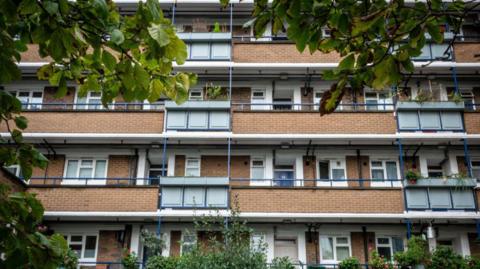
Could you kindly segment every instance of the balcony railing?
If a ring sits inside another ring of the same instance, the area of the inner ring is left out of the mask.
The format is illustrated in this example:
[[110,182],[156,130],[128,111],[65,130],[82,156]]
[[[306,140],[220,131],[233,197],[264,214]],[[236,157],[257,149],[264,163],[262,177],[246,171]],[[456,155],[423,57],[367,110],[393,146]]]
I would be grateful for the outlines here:
[[[262,103],[234,102],[232,102],[232,109],[235,111],[319,111],[320,104],[316,103],[304,103],[282,102]],[[348,112],[353,111],[357,112],[364,111],[368,112],[389,111],[394,111],[394,103],[344,103],[339,104],[335,112]]]
[[75,103],[56,102],[52,103],[22,103],[22,109],[25,111],[164,111],[164,103],[160,102],[151,104],[150,103],[128,102],[117,102],[108,104],[108,109],[101,104],[87,103]]
[[236,178],[232,178],[230,181],[232,185],[259,187],[299,188],[306,187],[310,188],[341,187],[403,187],[403,180],[399,179],[258,179]]
[[158,185],[160,180],[159,178],[143,178],[121,177],[112,177],[102,178],[88,177],[84,178],[78,177],[33,177],[27,182],[31,186],[131,186]]

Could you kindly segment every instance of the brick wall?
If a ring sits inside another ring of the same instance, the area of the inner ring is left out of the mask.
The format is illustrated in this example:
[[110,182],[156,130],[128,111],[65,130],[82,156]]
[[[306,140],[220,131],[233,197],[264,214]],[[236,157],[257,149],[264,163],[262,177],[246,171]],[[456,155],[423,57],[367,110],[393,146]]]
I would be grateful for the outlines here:
[[[68,87],[67,93],[63,97],[59,98],[55,98],[54,96],[58,89],[58,87],[54,87],[48,86],[44,88],[43,103],[46,104],[51,104],[55,103],[55,104],[59,103],[70,104],[74,103],[75,99],[75,88],[73,87]],[[65,108],[65,106],[59,105],[52,106],[52,105],[42,107],[45,109],[58,109]],[[67,106],[67,108],[72,108],[69,106]]]
[[97,258],[97,262],[121,262],[123,251],[124,246],[122,246],[122,243],[117,240],[117,234],[121,231],[99,231],[98,247]]
[[465,112],[464,115],[465,128],[467,133],[472,134],[480,134],[480,115],[477,113],[479,112]]
[[236,178],[249,179],[250,177],[250,156],[231,156],[231,178]]
[[316,160],[314,156],[303,156],[303,171],[304,179],[307,180],[311,180],[309,181],[305,181],[304,185],[306,186],[310,186],[311,187],[316,185],[314,180],[317,178],[316,165]]
[[11,191],[14,192],[21,192],[25,191],[25,184],[22,184],[21,180],[19,179],[14,175],[7,171],[3,168],[0,168],[0,184],[3,184],[9,186]]
[[303,54],[297,51],[295,44],[289,43],[257,43],[235,43],[233,47],[233,61],[238,62],[270,62],[274,63],[283,62],[310,63],[327,63],[338,62],[340,59],[339,55],[335,53],[326,54],[319,52],[317,52],[312,55],[308,52],[308,48]]
[[90,188],[68,187],[49,188],[31,187],[27,190],[32,193],[36,193],[38,198],[44,206],[46,211],[112,211],[119,212],[123,211],[146,212],[154,212],[157,210],[158,196],[158,187],[137,187],[133,188],[123,187],[94,187]]
[[322,116],[318,113],[298,112],[263,112],[258,111],[254,112],[237,112],[233,113],[233,133],[288,133],[343,134],[394,134],[396,131],[396,125],[394,117],[392,113],[379,112],[377,113],[346,113],[339,112],[328,115]]
[[468,237],[469,243],[470,248],[471,256],[476,258],[480,258],[480,243],[478,242],[477,241],[477,234],[475,233],[468,233]]
[[64,173],[65,161],[65,155],[56,155],[55,157],[52,155],[45,156],[49,159],[46,169],[41,169],[37,167],[33,167],[31,183],[35,184],[61,184],[61,180],[45,180],[41,178],[59,178],[63,177]]
[[227,156],[201,156],[201,168],[200,175],[202,176],[223,177],[227,177],[228,175],[227,166]]
[[280,212],[303,213],[390,213],[403,213],[403,206],[402,191],[398,189],[289,189],[248,188],[233,187],[231,193],[231,197],[236,197],[232,200],[237,199],[241,212]]
[[[135,173],[136,165],[136,157],[131,155],[129,156],[115,155],[111,155],[108,160],[108,164],[107,177],[110,178],[127,178],[136,177]],[[112,180],[106,184],[119,184],[117,183],[131,184],[132,182],[128,180],[123,181],[125,182],[120,182],[117,180]]]
[[454,46],[454,50],[455,58],[457,62],[480,62],[480,57],[475,57],[474,58],[475,54],[479,54],[480,48],[480,43],[455,43]]
[[353,256],[359,259],[360,263],[364,264],[365,263],[366,263],[365,257],[364,240],[366,239],[367,241],[367,252],[370,252],[376,249],[375,244],[375,233],[371,232],[367,232],[366,234],[366,238],[365,239],[364,236],[363,232],[352,232],[351,234],[351,238],[352,256]]
[[[370,163],[369,156],[359,156],[359,158],[356,156],[346,156],[346,173],[348,179],[370,179]],[[355,187],[361,186],[359,181],[351,181],[347,185]],[[370,181],[363,182],[363,186],[370,186]],[[361,174],[359,168],[359,164],[361,167]]]
[[[34,112],[22,112],[22,115],[26,117],[29,121],[28,129],[24,130],[28,133],[37,133],[41,132],[54,133],[58,132],[63,133],[161,133],[163,130],[163,122],[164,116],[163,112],[139,112],[131,111],[127,113],[108,111],[101,112],[79,111],[75,112],[43,111],[38,111]],[[5,132],[7,127],[1,125],[0,131]]]

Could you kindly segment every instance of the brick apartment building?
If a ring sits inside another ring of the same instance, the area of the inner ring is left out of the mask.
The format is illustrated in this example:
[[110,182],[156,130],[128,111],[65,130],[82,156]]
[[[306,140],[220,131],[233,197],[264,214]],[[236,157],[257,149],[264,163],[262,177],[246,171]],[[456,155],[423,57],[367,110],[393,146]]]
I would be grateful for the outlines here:
[[[415,234],[427,234],[430,246],[446,245],[463,255],[480,255],[478,236],[480,231],[479,196],[476,179],[480,176],[480,58],[475,56],[480,50],[480,14],[474,13],[468,16],[460,37],[451,51],[444,55],[447,44],[428,43],[422,55],[415,59],[416,71],[403,95],[396,95],[393,88],[381,92],[369,90],[348,92],[335,113],[321,117],[317,109],[323,92],[331,86],[319,74],[338,65],[339,56],[334,54],[300,54],[284,35],[272,36],[269,31],[260,39],[253,39],[251,29],[241,28],[250,16],[252,1],[237,1],[229,8],[221,9],[217,1],[179,1],[160,1],[164,11],[177,24],[178,34],[188,44],[189,61],[176,69],[199,73],[199,83],[189,92],[189,101],[180,105],[162,99],[155,103],[124,103],[120,98],[107,110],[100,105],[100,94],[92,92],[83,98],[77,97],[77,86],[72,82],[66,97],[54,100],[55,88],[35,78],[35,71],[48,60],[39,57],[34,46],[22,56],[23,80],[2,86],[24,102],[24,114],[31,122],[23,136],[38,147],[51,160],[46,170],[36,170],[28,185],[17,187],[36,194],[46,208],[45,222],[51,230],[64,234],[84,265],[101,267],[119,262],[123,248],[129,248],[145,260],[145,251],[140,240],[140,231],[144,229],[160,233],[166,243],[165,255],[178,255],[187,250],[179,243],[192,244],[201,237],[191,233],[193,217],[214,212],[226,216],[234,203],[238,204],[242,216],[253,229],[252,242],[262,240],[268,244],[267,257],[288,256],[297,263],[334,264],[352,255],[366,263],[369,251],[376,250],[388,257],[404,249],[408,237]],[[227,98],[214,98],[207,93],[209,85],[222,86],[227,92]],[[119,1],[120,12],[127,14],[135,11],[135,1]],[[414,184],[405,180],[405,174],[413,169],[423,176]],[[419,94],[431,94],[431,102],[413,102]],[[22,177],[17,166],[7,168],[16,176]],[[452,92],[461,95],[463,102],[452,101]],[[446,42],[454,35],[445,31]],[[221,31],[213,31],[215,23]],[[7,131],[1,126],[2,136]]]

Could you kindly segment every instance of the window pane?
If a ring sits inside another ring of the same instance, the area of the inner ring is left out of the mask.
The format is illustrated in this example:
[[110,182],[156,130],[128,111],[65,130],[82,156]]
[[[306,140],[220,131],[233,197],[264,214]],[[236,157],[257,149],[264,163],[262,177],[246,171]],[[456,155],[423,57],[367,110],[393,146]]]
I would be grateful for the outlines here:
[[382,167],[382,162],[378,161],[374,161],[370,164],[372,164],[372,167]]
[[69,246],[76,254],[80,259],[81,255],[82,245],[80,244],[70,244]]
[[335,179],[345,179],[344,170],[342,169],[332,169],[332,178]]
[[337,255],[337,261],[341,261],[345,259],[349,258],[350,254],[349,253],[349,247],[336,247]]
[[105,177],[106,167],[106,161],[104,160],[100,160],[96,161],[95,178],[103,178]]
[[390,162],[386,162],[387,179],[397,179],[397,167],[396,162],[394,162],[388,161]]
[[93,258],[95,257],[96,243],[96,236],[86,236],[86,242],[85,247],[84,258]]
[[68,178],[76,178],[77,176],[78,161],[76,160],[69,160],[67,165],[67,169],[66,176]]
[[264,168],[252,168],[252,179],[264,179],[265,175],[264,176],[265,172],[264,174]]
[[373,179],[380,179],[380,180],[384,179],[384,177],[383,168],[382,170],[376,169],[372,169],[372,175]]
[[323,162],[319,162],[319,175],[320,179],[329,179],[329,162],[321,161]]
[[393,237],[392,240],[393,249],[393,253],[399,252],[403,252],[404,250],[403,240],[401,238],[397,237]]
[[82,166],[92,166],[93,164],[93,160],[82,160],[81,163]]
[[336,239],[336,243],[339,244],[348,244],[348,238],[343,237],[339,237],[337,238]]
[[71,236],[71,240],[69,241],[74,242],[82,242],[82,236]]
[[388,260],[391,260],[392,256],[391,258],[391,252],[390,247],[377,247],[378,253],[380,256],[381,257],[382,257]]
[[184,176],[191,177],[196,177],[200,176],[200,172],[198,168],[187,168],[186,171],[186,175]]
[[79,175],[80,178],[91,178],[92,176],[93,169],[91,168],[80,168]]
[[382,245],[389,244],[389,238],[378,238],[377,240],[378,244]]
[[322,256],[323,261],[324,260],[332,260],[334,259],[333,252],[333,239],[331,238],[322,237],[321,239],[320,237],[320,244]]

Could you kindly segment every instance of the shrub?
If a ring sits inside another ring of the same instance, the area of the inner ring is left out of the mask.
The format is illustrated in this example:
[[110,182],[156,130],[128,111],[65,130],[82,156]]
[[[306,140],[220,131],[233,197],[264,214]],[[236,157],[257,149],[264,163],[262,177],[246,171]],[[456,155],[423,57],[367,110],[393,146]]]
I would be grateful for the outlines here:
[[407,243],[407,250],[404,252],[399,252],[394,255],[394,258],[398,265],[403,268],[417,265],[426,264],[430,259],[430,255],[427,242],[419,236],[412,236]]
[[467,268],[470,269],[480,269],[480,259],[473,257],[468,257],[466,260]]
[[177,269],[178,265],[178,258],[173,256],[168,257],[158,256],[154,256],[150,258],[149,258],[146,264],[146,269]]
[[444,246],[439,246],[433,253],[430,264],[427,269],[442,269],[446,268],[453,269],[465,269],[467,265],[466,260],[460,255],[455,253],[451,248]]
[[124,252],[121,263],[122,263],[124,269],[137,269],[139,268],[138,259],[137,255],[133,252],[128,251],[130,250],[125,249]]
[[379,255],[377,251],[373,251],[371,254],[372,257],[369,263],[369,265],[371,268],[372,269],[393,269],[393,265],[390,261]]
[[353,257],[350,257],[340,262],[339,267],[341,269],[360,269],[360,263],[357,258]]
[[61,267],[61,268],[66,269],[77,269],[78,267],[78,257],[77,255],[72,249],[68,248],[68,249],[65,253],[64,259],[62,264]]
[[292,263],[288,257],[280,257],[282,258],[277,257],[272,260],[272,265],[271,263],[270,269],[295,269],[295,267]]

